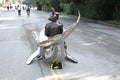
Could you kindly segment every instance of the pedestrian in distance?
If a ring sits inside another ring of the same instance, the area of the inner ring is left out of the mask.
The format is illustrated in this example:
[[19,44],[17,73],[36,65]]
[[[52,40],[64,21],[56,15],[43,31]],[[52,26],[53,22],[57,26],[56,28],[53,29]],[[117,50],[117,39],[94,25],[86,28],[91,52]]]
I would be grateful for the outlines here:
[[30,7],[27,7],[26,12],[28,17],[29,15],[30,17]]
[[9,11],[9,6],[7,6],[7,10]]
[[18,12],[18,15],[21,16],[21,6],[19,4],[17,8]]

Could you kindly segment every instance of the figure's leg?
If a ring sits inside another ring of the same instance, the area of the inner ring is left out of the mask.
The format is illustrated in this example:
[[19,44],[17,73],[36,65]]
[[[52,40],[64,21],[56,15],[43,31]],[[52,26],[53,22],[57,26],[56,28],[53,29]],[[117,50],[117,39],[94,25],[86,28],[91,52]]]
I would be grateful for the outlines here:
[[19,12],[21,17],[21,10]]
[[19,9],[18,11],[18,15],[20,15]]
[[69,61],[74,63],[78,63],[78,61],[74,58],[70,56],[67,52],[67,44],[64,42],[65,53],[66,55],[65,59]]
[[36,57],[40,60],[44,58],[44,54],[45,48],[44,47],[40,47],[40,53],[39,51],[40,54]]

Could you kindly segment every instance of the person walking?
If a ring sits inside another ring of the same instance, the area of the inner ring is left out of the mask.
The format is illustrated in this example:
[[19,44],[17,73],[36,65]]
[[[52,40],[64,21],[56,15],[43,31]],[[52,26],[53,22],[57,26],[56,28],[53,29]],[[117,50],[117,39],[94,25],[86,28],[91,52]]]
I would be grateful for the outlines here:
[[7,10],[9,11],[9,6],[7,6]]
[[19,4],[17,8],[18,12],[18,15],[21,16],[21,6]]
[[29,17],[30,15],[30,7],[27,7],[26,12]]

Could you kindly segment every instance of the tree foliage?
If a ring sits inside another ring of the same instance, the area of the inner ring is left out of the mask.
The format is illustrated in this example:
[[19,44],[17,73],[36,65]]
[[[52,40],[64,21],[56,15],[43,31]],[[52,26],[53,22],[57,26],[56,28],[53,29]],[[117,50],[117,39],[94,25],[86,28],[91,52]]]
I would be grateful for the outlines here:
[[115,19],[120,20],[120,0],[35,0],[38,8],[42,8],[40,9],[50,11],[52,6],[53,7],[54,7],[56,11],[63,11],[69,14],[77,14],[77,11],[80,10],[82,16],[88,18],[95,19],[106,20],[110,20]]
[[76,8],[72,9],[70,9],[70,11],[73,15],[74,14],[73,11],[75,9],[78,9],[76,10],[80,9],[81,11],[82,16],[85,17],[94,19],[109,20],[115,19],[120,20],[120,0],[61,0],[62,3],[66,4],[66,3],[70,5],[72,5],[69,3],[71,3],[75,6],[72,6]]
[[60,12],[61,10],[62,12],[62,9],[60,5],[60,1],[58,0],[37,0],[37,4],[40,4],[36,6],[38,7],[41,6],[42,10],[49,11],[51,11],[51,7],[54,7],[56,11]]
[[60,12],[61,10],[62,12],[62,9],[60,5],[60,1],[58,0],[51,0],[50,3],[51,7],[54,7],[56,11]]

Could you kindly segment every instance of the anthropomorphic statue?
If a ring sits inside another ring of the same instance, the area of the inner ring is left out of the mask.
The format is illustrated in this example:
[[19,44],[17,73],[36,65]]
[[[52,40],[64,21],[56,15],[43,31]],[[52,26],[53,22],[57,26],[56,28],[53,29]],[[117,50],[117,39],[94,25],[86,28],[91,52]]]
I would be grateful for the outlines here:
[[[58,12],[55,12],[54,8],[52,12],[52,14],[51,12],[49,19],[48,17],[49,21],[52,21],[50,23],[46,24],[45,29],[45,35],[49,38],[51,38],[56,35],[64,33],[63,32],[63,24],[59,22],[58,23],[59,16]],[[64,41],[64,46],[66,55],[65,59],[70,61],[74,63],[78,63],[78,61],[70,56],[70,55],[67,54],[67,46],[65,42]]]

